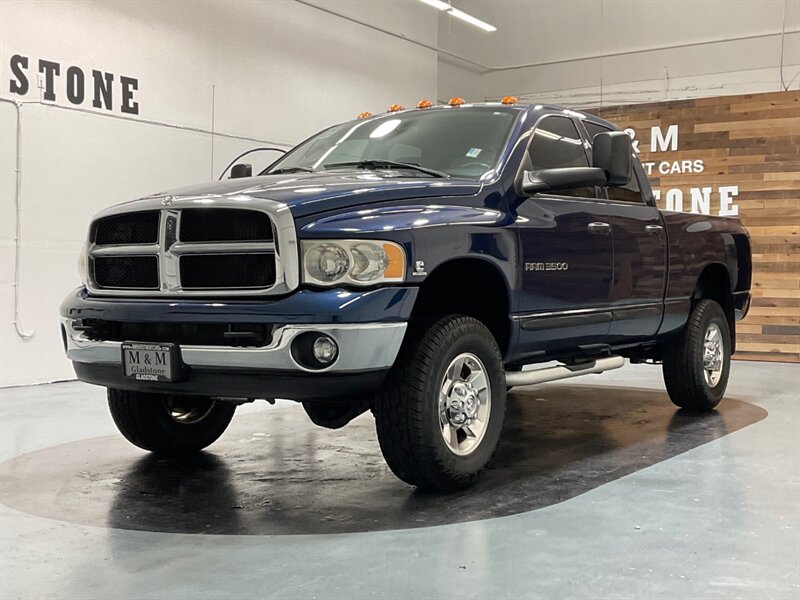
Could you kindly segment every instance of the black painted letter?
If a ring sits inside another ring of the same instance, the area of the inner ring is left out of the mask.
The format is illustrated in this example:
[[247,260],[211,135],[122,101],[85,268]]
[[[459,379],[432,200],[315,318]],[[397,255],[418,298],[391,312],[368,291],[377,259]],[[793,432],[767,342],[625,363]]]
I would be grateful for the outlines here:
[[67,69],[66,76],[66,92],[68,100],[73,104],[81,104],[84,100],[85,91],[84,88],[84,84],[85,80],[83,71],[79,68],[75,66],[72,66]]
[[13,75],[16,79],[12,78],[10,81],[10,92],[14,94],[23,95],[27,94],[29,87],[29,83],[24,70],[28,68],[28,57],[19,55],[12,55],[10,62],[10,67]]
[[94,86],[94,92],[93,105],[96,109],[105,107],[108,110],[112,110],[112,87],[114,76],[112,73],[105,73],[95,70],[92,71]]
[[138,79],[120,76],[120,81],[122,90],[121,95],[122,95],[121,110],[123,113],[138,114],[139,112],[138,108],[139,104],[133,101],[133,90],[138,90]]
[[43,99],[49,101],[56,101],[56,96],[54,92],[54,76],[60,75],[60,64],[55,62],[39,59],[39,72],[45,75],[45,85]]

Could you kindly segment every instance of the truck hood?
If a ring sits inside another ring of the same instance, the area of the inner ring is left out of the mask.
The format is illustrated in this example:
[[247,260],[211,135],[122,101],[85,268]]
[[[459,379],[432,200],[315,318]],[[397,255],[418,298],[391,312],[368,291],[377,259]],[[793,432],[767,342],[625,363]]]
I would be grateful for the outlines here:
[[320,212],[403,199],[416,199],[451,196],[470,196],[478,193],[483,185],[479,182],[467,179],[415,177],[398,177],[393,171],[370,171],[272,175],[229,180],[196,185],[169,190],[150,196],[201,197],[245,195],[273,200],[287,204],[296,218]]

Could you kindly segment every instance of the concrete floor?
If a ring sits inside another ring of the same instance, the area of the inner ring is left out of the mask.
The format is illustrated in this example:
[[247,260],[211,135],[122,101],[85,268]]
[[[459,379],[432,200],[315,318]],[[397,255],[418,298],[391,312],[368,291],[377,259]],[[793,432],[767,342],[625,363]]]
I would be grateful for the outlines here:
[[337,433],[310,427],[299,406],[256,404],[240,408],[230,430],[198,463],[177,465],[156,461],[121,441],[106,410],[103,390],[77,383],[3,389],[0,404],[0,597],[5,598],[405,598],[620,598],[800,598],[800,370],[799,366],[736,362],[726,398],[717,414],[696,419],[675,411],[668,402],[657,367],[633,366],[598,376],[514,391],[504,446],[479,488],[454,497],[425,496],[394,480],[381,464],[368,414]]

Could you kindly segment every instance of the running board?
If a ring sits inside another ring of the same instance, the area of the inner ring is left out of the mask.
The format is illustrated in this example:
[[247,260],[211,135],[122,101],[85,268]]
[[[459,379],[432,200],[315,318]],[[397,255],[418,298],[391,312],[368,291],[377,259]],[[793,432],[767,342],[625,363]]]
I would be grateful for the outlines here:
[[621,356],[609,356],[592,361],[573,365],[560,365],[536,370],[515,372],[506,372],[506,386],[511,387],[543,383],[565,379],[587,374],[599,373],[623,367],[626,360]]

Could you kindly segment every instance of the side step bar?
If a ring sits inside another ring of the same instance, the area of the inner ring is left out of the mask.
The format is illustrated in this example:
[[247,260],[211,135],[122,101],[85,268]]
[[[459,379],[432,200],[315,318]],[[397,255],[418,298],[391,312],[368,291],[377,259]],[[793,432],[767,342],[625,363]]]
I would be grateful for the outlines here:
[[584,363],[572,365],[561,365],[535,370],[520,372],[506,372],[506,385],[510,387],[542,383],[571,378],[587,374],[599,373],[623,367],[626,360],[621,356],[615,355]]

